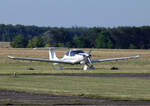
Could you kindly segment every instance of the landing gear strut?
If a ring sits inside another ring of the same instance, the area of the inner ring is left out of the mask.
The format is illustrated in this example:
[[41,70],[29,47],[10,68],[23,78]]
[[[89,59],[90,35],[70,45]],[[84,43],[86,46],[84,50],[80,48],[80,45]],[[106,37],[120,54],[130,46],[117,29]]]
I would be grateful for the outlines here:
[[95,69],[94,68],[94,66],[92,65],[88,66],[90,65],[85,64],[83,68],[83,70],[86,70],[84,71],[88,70],[88,68],[91,70]]

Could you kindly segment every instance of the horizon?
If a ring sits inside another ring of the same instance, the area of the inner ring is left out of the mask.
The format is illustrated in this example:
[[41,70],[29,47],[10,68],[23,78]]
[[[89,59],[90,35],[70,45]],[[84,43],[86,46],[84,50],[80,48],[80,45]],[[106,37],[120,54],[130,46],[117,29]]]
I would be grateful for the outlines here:
[[35,25],[31,25],[17,24],[4,24],[0,23],[0,25],[10,25],[14,26],[21,25],[26,27],[30,26],[41,27],[45,27],[56,28],[54,27],[59,28],[95,28],[93,27],[100,28],[112,28],[125,27],[138,27],[136,28],[145,27],[150,27],[150,25],[136,26],[120,26],[110,27],[96,26],[88,26],[90,27],[84,26],[68,26],[70,27],[64,26],[45,26]]

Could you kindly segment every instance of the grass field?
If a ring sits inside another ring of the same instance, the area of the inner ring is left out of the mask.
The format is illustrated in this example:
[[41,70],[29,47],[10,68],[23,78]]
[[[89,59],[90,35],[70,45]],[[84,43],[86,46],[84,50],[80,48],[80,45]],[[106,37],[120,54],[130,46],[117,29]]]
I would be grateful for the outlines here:
[[[76,95],[81,95],[93,97],[110,98],[116,99],[131,100],[150,100],[150,94],[149,90],[150,86],[150,79],[148,78],[114,77],[105,77],[71,76],[45,76],[41,74],[58,74],[71,73],[75,74],[76,73],[80,74],[89,73],[89,74],[96,73],[98,74],[103,73],[111,74],[112,73],[139,73],[143,74],[150,73],[150,53],[149,55],[150,50],[117,50],[95,49],[92,53],[92,59],[97,59],[108,58],[119,57],[139,55],[142,57],[138,59],[124,60],[111,62],[95,63],[95,70],[91,70],[85,71],[82,70],[82,66],[78,65],[73,66],[71,65],[63,65],[63,70],[57,70],[57,67],[52,65],[51,63],[36,62],[20,61],[14,60],[10,60],[6,57],[9,55],[25,57],[31,57],[48,58],[48,51],[46,50],[19,49],[5,48],[0,48],[0,89],[4,89],[24,91],[32,92],[49,93],[55,94]],[[62,57],[66,50],[58,50],[57,53],[58,57]],[[120,70],[111,70],[110,67],[118,67]],[[12,76],[15,71],[17,73],[17,77]],[[9,76],[2,76],[2,74],[12,74]],[[33,68],[35,70],[29,70],[29,68]],[[89,48],[84,50],[88,52]],[[26,75],[18,75],[20,74],[28,74]],[[38,73],[38,76],[33,75]]]
[[10,42],[0,42],[0,48],[9,48],[10,46]]

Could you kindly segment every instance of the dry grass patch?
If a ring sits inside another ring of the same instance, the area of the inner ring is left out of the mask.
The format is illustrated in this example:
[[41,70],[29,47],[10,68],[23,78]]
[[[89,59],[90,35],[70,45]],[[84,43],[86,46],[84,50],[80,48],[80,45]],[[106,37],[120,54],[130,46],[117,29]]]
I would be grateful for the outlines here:
[[0,42],[0,48],[9,48],[10,46],[10,42]]

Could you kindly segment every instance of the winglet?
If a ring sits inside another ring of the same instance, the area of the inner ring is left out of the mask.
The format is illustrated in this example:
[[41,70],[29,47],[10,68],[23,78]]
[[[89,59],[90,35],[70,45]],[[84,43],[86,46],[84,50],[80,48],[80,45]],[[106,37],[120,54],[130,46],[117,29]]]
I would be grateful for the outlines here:
[[16,59],[15,58],[14,56],[8,56],[8,58],[12,59]]
[[141,57],[138,55],[134,57],[139,58]]

